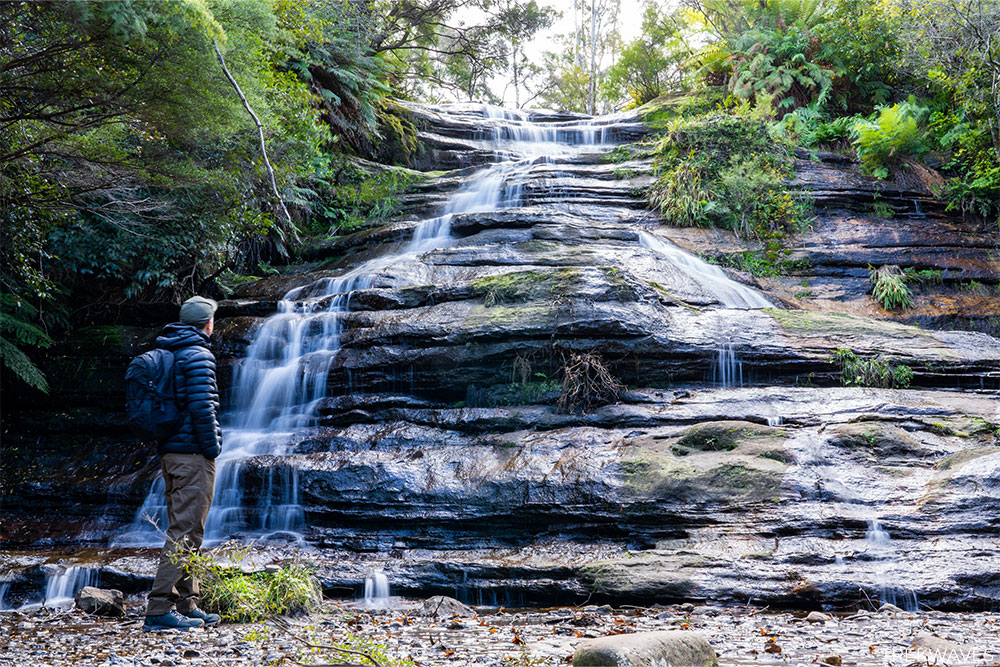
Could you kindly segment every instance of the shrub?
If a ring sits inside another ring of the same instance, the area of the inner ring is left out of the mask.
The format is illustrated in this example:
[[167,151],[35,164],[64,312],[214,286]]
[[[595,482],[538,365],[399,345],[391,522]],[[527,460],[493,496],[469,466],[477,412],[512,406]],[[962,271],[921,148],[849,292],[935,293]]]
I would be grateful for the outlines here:
[[680,226],[717,226],[732,230],[741,237],[775,238],[800,229],[808,223],[809,204],[803,194],[790,188],[788,182],[793,175],[790,145],[772,138],[764,121],[759,115],[741,106],[734,115],[721,113],[674,121],[658,146],[654,172],[659,178],[650,190],[650,203],[661,211],[669,223]]
[[302,564],[294,563],[273,571],[245,573],[238,565],[250,553],[245,549],[238,549],[227,544],[203,553],[188,550],[179,552],[177,558],[189,574],[199,580],[201,591],[201,604],[206,611],[218,613],[228,620],[236,622],[260,621],[272,616],[308,612],[318,606],[322,599],[320,588],[311,571]]
[[869,265],[873,298],[882,305],[885,310],[893,310],[899,308],[905,310],[912,306],[912,293],[906,284],[907,274],[896,265],[886,265],[876,269]]
[[852,126],[852,132],[855,137],[853,142],[864,171],[869,174],[883,179],[888,177],[890,168],[898,165],[908,158],[920,158],[927,150],[924,139],[925,133],[920,124],[928,111],[911,101],[880,108],[877,120],[856,120]]
[[857,386],[891,388],[909,388],[914,375],[913,370],[905,364],[892,365],[889,361],[879,356],[871,358],[861,358],[848,348],[838,348],[830,359],[841,367],[841,382],[846,386]]

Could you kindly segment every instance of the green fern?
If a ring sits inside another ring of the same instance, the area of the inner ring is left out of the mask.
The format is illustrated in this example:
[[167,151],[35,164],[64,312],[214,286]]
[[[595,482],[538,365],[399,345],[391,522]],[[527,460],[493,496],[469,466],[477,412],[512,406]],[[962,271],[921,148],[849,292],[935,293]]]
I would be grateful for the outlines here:
[[22,318],[35,316],[36,312],[28,303],[18,301],[13,295],[6,294],[0,300],[0,366],[8,369],[29,386],[45,393],[49,393],[49,386],[43,373],[17,345],[46,348],[52,344],[52,340],[40,327]]
[[852,130],[855,138],[853,142],[864,171],[879,178],[887,178],[891,167],[899,164],[908,158],[918,158],[928,151],[924,139],[926,133],[921,126],[921,120],[927,115],[927,109],[912,102],[905,102],[888,107],[881,108],[877,120],[859,120],[853,123]]

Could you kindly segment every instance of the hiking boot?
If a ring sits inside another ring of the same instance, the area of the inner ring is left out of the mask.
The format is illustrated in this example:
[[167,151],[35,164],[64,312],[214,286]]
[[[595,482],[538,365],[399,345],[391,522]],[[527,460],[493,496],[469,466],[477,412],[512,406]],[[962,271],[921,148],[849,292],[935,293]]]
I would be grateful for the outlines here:
[[205,628],[219,624],[221,621],[221,615],[206,612],[196,607],[183,615],[190,619],[199,619],[203,621]]
[[181,614],[175,610],[171,610],[165,614],[156,616],[146,616],[143,630],[149,631],[166,630],[172,629],[185,631],[190,628],[203,626],[204,622],[201,618],[189,617]]

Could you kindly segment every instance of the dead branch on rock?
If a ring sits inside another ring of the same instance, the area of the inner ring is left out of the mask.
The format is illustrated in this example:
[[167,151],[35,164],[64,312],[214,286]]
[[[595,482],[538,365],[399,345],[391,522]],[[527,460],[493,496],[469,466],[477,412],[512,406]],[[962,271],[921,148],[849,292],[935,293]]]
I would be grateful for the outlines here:
[[597,353],[589,352],[581,353],[571,352],[564,356],[562,391],[558,401],[559,411],[566,413],[585,413],[596,407],[609,404],[618,401],[624,387],[610,372]]

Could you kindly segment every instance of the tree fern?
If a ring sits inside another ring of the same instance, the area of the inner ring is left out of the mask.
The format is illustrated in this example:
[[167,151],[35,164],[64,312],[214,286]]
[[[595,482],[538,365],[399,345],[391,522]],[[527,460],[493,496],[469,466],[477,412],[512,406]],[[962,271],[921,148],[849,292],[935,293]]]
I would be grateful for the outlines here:
[[28,385],[48,394],[48,384],[42,372],[17,345],[47,348],[52,344],[51,338],[38,326],[22,318],[35,316],[36,311],[25,302],[19,302],[13,295],[7,294],[0,298],[0,365],[11,371]]

